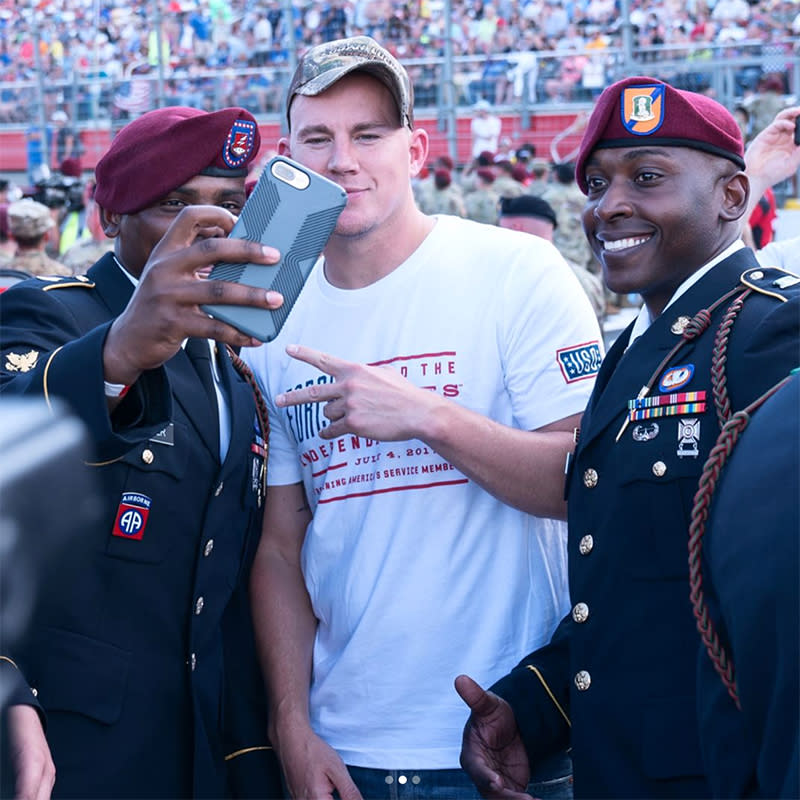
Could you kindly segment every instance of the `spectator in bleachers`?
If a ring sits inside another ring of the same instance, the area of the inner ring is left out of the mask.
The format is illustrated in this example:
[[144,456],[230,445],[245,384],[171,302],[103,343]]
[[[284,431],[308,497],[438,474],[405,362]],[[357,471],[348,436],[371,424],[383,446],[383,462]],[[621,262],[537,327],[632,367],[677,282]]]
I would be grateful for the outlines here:
[[[606,66],[582,51],[599,43],[617,53],[621,45],[621,30],[614,0],[501,0],[453,3],[451,20],[445,20],[441,0],[413,3],[396,0],[293,0],[289,20],[282,0],[197,0],[196,4],[174,0],[162,6],[162,54],[166,79],[193,64],[216,80],[215,71],[237,69],[258,95],[263,90],[257,74],[244,73],[244,68],[278,67],[277,83],[285,84],[292,34],[300,51],[315,42],[355,32],[375,35],[402,60],[441,57],[445,32],[450,34],[455,54],[483,59],[455,63],[459,105],[472,104],[480,96],[496,104],[586,101],[616,73],[618,55]],[[118,82],[134,73],[137,62],[150,56],[151,72],[138,75],[152,91],[137,104],[155,105],[157,46],[153,39],[156,19],[145,0],[133,0],[125,6],[109,0],[94,3],[51,0],[33,7],[5,2],[6,15],[0,19],[0,74],[6,85],[0,86],[0,124],[35,122],[34,86],[7,86],[10,81],[35,81],[34,26],[41,46],[40,61],[47,77],[47,118],[57,108],[76,110],[75,123],[108,116],[118,85],[104,85],[95,97],[80,86],[86,76],[108,76]],[[639,57],[657,62],[666,57],[694,62],[688,77],[677,80],[688,88],[704,90],[711,82],[704,58],[723,54],[718,45],[745,47],[729,53],[739,59],[750,54],[775,55],[762,70],[780,75],[785,94],[799,91],[787,83],[787,69],[794,55],[786,37],[800,34],[800,15],[793,0],[719,0],[714,4],[630,0],[634,47],[651,47]],[[423,79],[420,106],[436,106],[442,77],[440,68],[413,68]],[[745,64],[735,72],[736,87],[750,93],[762,73],[761,64]],[[273,110],[272,99],[260,103],[264,114]],[[201,108],[206,97],[188,98]],[[124,108],[121,118],[141,112]],[[71,99],[76,86],[81,96]]]
[[500,118],[491,111],[491,105],[485,99],[481,99],[474,105],[474,115],[470,123],[471,141],[471,150],[473,157],[477,157],[481,153],[487,151],[493,154],[497,151],[502,124]]

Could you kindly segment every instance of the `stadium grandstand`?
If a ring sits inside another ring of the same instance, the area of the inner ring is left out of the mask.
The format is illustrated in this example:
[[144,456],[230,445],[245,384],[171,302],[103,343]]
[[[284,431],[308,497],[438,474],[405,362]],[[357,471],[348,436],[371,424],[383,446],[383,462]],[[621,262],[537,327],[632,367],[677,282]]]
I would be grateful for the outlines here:
[[486,100],[503,121],[499,149],[511,153],[523,143],[534,146],[539,156],[558,162],[573,157],[587,109],[604,86],[625,75],[650,74],[684,88],[710,93],[730,108],[742,110],[751,136],[773,118],[776,109],[800,96],[800,4],[795,0],[397,0],[42,0],[28,4],[0,0],[0,173],[29,172],[42,163],[56,170],[64,156],[75,156],[90,171],[118,128],[147,109],[176,103],[208,109],[231,105],[244,105],[258,117],[267,143],[275,140],[285,125],[281,112],[286,87],[298,55],[306,46],[334,38],[365,33],[375,37],[407,66],[415,86],[417,120],[432,133],[432,155],[447,154],[460,166],[470,160],[470,122],[476,102]]

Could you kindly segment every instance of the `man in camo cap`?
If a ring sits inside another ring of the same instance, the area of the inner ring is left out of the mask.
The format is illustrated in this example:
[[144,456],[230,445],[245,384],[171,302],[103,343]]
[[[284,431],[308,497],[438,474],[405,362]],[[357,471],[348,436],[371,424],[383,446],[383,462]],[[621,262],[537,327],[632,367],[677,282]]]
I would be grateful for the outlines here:
[[[254,615],[271,702],[271,741],[278,751],[290,796],[378,800],[401,796],[479,799],[476,787],[459,766],[459,743],[467,712],[451,686],[456,673],[471,666],[491,680],[525,653],[526,641],[544,641],[568,605],[563,541],[563,464],[600,359],[599,330],[588,302],[555,248],[543,240],[450,215],[427,215],[414,201],[412,182],[428,160],[428,133],[414,126],[410,78],[394,57],[370,38],[357,37],[315,46],[304,55],[289,86],[288,135],[278,141],[279,152],[341,185],[348,202],[279,337],[243,355],[263,382],[272,411],[265,523],[251,581]],[[563,751],[537,773],[533,796],[568,794],[570,765]],[[562,373],[558,355],[583,353],[570,361],[571,376]]]
[[55,222],[48,207],[30,198],[24,198],[9,205],[8,212],[9,235],[16,243],[16,250],[9,267],[36,276],[51,275],[66,276],[71,274],[70,270],[61,263],[49,257],[46,250],[50,232],[55,227]]

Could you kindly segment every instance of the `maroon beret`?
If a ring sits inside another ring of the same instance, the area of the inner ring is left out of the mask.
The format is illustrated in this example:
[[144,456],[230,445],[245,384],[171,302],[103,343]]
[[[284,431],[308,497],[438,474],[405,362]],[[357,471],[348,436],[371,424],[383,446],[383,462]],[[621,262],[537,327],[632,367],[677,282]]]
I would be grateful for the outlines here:
[[437,160],[440,165],[444,168],[450,171],[454,170],[454,160],[448,155],[444,154],[439,156]]
[[452,180],[450,171],[444,168],[435,169],[434,176],[434,182],[437,189],[444,189],[450,186]]
[[523,183],[527,180],[528,176],[527,170],[525,168],[522,164],[514,164],[511,169],[511,175],[517,182]]
[[581,143],[576,163],[576,180],[583,193],[587,193],[585,174],[586,161],[594,150],[602,148],[624,148],[650,145],[688,147],[731,160],[741,169],[745,169],[743,140],[739,127],[731,113],[723,106],[707,96],[677,89],[655,78],[637,76],[619,81],[606,88],[596,102]]
[[82,169],[80,159],[76,158],[65,158],[61,163],[59,169],[62,175],[69,177],[73,177],[77,178],[81,177]]
[[154,110],[144,114],[121,129],[114,138],[108,150],[95,168],[96,184],[95,198],[98,204],[108,211],[124,214],[134,213],[148,207],[199,174],[221,177],[246,177],[249,164],[257,154],[260,146],[260,133],[254,117],[243,108],[233,107],[210,113],[187,107],[172,106]]

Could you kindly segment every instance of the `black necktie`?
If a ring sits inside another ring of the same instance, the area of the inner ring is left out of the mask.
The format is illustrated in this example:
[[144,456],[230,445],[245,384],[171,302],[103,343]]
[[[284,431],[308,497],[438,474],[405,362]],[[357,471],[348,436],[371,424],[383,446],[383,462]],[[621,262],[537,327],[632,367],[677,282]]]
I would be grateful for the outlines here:
[[217,398],[214,379],[212,374],[211,357],[208,339],[189,337],[184,348],[207,393],[213,412],[214,425],[217,432],[219,427]]

